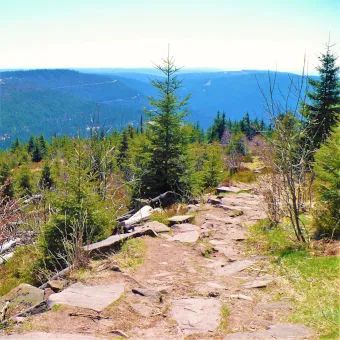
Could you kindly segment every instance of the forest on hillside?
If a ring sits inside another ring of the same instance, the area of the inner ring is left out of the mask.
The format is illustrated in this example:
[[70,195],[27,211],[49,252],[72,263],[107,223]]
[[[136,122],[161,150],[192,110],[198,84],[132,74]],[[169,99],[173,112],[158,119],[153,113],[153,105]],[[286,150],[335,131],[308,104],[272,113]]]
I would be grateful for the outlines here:
[[[169,56],[157,67],[164,76],[151,81],[156,95],[149,99],[150,108],[140,118],[139,124],[129,125],[121,131],[108,131],[97,123],[89,127],[89,137],[55,137],[48,141],[41,135],[32,136],[27,143],[16,139],[9,149],[0,152],[0,260],[0,296],[5,294],[22,282],[38,286],[66,267],[80,268],[88,266],[89,261],[82,247],[112,235],[126,232],[119,222],[119,217],[132,211],[136,212],[147,202],[167,192],[172,192],[171,204],[164,204],[153,218],[162,222],[171,216],[173,205],[197,201],[220,185],[231,185],[239,182],[256,184],[256,190],[264,197],[267,216],[257,231],[280,239],[290,250],[305,251],[313,257],[322,252],[340,237],[339,214],[340,197],[339,162],[339,131],[340,95],[337,60],[329,46],[320,56],[319,79],[300,77],[298,83],[292,78],[288,95],[297,99],[295,109],[287,109],[282,101],[275,101],[275,74],[268,74],[270,92],[262,91],[270,121],[251,119],[247,113],[239,120],[232,120],[222,112],[218,112],[206,132],[197,124],[188,123],[185,119],[190,96],[177,95],[182,85],[174,59]],[[3,246],[16,239],[20,240],[14,252],[7,259]],[[331,320],[336,320],[336,311],[332,311]]]

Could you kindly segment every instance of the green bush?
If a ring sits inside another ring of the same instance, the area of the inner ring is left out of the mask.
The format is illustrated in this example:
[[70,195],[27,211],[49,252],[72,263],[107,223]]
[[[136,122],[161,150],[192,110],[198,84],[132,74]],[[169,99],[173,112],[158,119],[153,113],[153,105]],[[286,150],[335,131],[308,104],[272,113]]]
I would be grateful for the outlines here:
[[13,256],[4,265],[0,266],[0,296],[5,294],[17,286],[21,283],[26,283],[34,285],[39,283],[39,259],[41,258],[41,254],[38,248],[33,245],[17,247]]
[[45,265],[49,269],[62,268],[66,266],[70,256],[74,255],[75,247],[85,245],[97,241],[106,237],[111,233],[110,226],[110,220],[106,211],[99,200],[97,202],[90,200],[85,200],[80,203],[72,197],[70,199],[66,199],[59,208],[59,213],[53,215],[48,223],[43,227],[40,242],[43,252]]
[[340,219],[340,212],[339,208],[340,204],[340,150],[339,146],[340,140],[340,125],[338,125],[328,139],[315,154],[315,161],[314,168],[316,179],[316,204],[314,210],[314,225],[316,228],[316,238],[335,238],[339,239],[340,235],[340,227],[339,223]]
[[222,179],[223,175],[223,165],[222,150],[220,146],[216,144],[212,144],[207,146],[206,152],[206,156],[203,165],[203,189],[210,188],[216,188],[219,184]]
[[256,176],[252,171],[248,170],[240,170],[230,176],[231,181],[238,182],[247,183],[251,183],[255,181],[256,180]]

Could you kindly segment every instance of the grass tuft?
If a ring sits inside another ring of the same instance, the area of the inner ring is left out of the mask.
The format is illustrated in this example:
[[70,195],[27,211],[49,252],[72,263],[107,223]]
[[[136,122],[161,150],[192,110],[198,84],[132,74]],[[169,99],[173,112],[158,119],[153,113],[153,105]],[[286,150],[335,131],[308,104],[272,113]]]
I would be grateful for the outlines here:
[[38,283],[36,275],[37,267],[36,269],[36,264],[40,256],[38,249],[34,245],[25,246],[17,247],[13,256],[4,264],[0,266],[0,296],[4,295],[17,286],[22,283],[26,283],[34,285]]
[[230,311],[229,307],[225,304],[223,304],[221,308],[220,314],[221,318],[220,321],[219,330],[224,333],[226,333],[228,329],[228,319],[230,315]]
[[243,169],[239,171],[232,175],[231,175],[230,179],[232,182],[251,183],[255,182],[256,180],[256,176],[254,172],[250,170],[246,169]]
[[271,226],[268,220],[263,220],[250,227],[247,243],[248,250],[260,254],[272,255],[272,266],[271,270],[279,276],[279,295],[290,298],[294,306],[294,311],[288,316],[288,321],[304,324],[316,330],[321,337],[327,339],[336,339],[340,338],[339,327],[340,323],[340,296],[339,298],[340,285],[338,280],[340,264],[340,260],[338,256],[317,256],[313,255],[307,245],[303,245],[296,242],[292,236],[289,226],[282,224],[275,226]]
[[133,270],[140,266],[144,261],[145,254],[147,249],[145,241],[141,238],[131,239],[126,241],[123,245],[120,251],[115,255],[115,259],[119,267],[123,269],[129,269]]

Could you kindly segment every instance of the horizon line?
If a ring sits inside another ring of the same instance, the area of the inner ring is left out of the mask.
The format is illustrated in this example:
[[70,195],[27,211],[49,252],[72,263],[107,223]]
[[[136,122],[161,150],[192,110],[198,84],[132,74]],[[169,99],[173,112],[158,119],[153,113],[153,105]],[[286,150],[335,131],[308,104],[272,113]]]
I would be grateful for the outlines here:
[[[71,70],[75,71],[88,70],[106,70],[108,71],[113,70],[117,71],[118,70],[127,71],[136,70],[140,70],[153,71],[157,73],[157,69],[153,67],[148,67],[144,66],[138,67],[139,66],[127,67],[122,67],[105,66],[101,67],[32,67],[4,68],[0,68],[0,72],[32,71],[47,70]],[[290,73],[298,75],[302,75],[300,71],[293,70],[265,69],[257,69],[253,68],[247,69],[246,68],[240,69],[232,69],[212,67],[183,67],[178,73],[189,73],[188,71],[218,72],[271,72],[286,73]],[[317,75],[317,72],[313,72],[305,75]]]

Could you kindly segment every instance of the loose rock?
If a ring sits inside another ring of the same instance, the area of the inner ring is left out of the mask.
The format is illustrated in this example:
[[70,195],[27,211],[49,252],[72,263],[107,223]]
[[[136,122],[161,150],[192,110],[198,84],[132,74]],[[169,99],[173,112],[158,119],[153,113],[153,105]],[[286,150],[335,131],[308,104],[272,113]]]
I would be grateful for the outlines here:
[[189,222],[195,217],[192,215],[177,215],[168,219],[168,220],[171,224],[180,223],[184,223]]
[[65,288],[67,284],[67,281],[65,280],[50,280],[49,282],[48,280],[47,286],[50,288],[55,292],[59,292]]
[[43,302],[44,300],[44,290],[35,287],[28,284],[23,283],[18,286],[0,298],[0,310],[2,310],[5,304],[9,301],[9,303],[6,314],[6,319],[10,317],[15,315]]
[[156,233],[160,233],[169,232],[171,229],[167,226],[164,224],[157,221],[151,221],[144,224],[143,228],[146,228],[154,230]]
[[259,278],[253,281],[247,283],[243,285],[243,288],[249,289],[254,288],[264,288],[268,286],[268,285],[274,281],[272,280],[274,279],[265,277],[266,278]]
[[124,283],[121,282],[109,285],[88,286],[78,283],[72,285],[60,293],[57,293],[50,296],[48,300],[48,305],[52,306],[56,304],[64,304],[79,307],[91,309],[98,311],[102,311],[109,305],[120,298],[124,291]]

